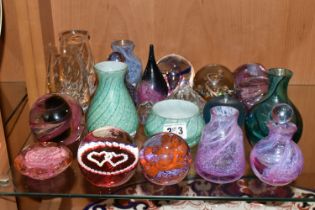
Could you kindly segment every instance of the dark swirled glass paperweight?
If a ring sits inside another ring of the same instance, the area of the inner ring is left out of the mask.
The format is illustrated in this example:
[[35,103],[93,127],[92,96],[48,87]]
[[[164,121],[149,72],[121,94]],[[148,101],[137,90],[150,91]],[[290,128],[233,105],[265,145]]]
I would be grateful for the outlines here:
[[48,141],[57,142],[61,142],[67,145],[79,140],[81,136],[84,129],[84,118],[82,109],[78,103],[71,97],[67,95],[54,93],[55,94],[47,94],[42,96],[35,101],[31,108],[29,118],[29,122],[31,130],[35,136],[38,141],[44,142]]

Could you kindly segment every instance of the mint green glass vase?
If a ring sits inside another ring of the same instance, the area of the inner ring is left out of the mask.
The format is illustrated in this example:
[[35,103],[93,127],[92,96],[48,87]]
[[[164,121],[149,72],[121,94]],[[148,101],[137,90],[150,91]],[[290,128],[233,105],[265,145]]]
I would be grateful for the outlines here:
[[272,119],[272,109],[276,104],[283,103],[289,104],[292,108],[294,112],[291,120],[297,127],[297,131],[293,137],[294,142],[298,142],[302,134],[303,124],[301,116],[298,110],[290,100],[288,96],[288,87],[289,81],[294,73],[288,69],[280,68],[272,68],[267,72],[269,80],[269,88],[268,92],[262,100],[257,104],[252,107],[247,115],[245,122],[246,135],[248,139],[252,145],[256,144],[257,142],[267,136],[268,136],[269,130],[267,126],[268,122]]
[[124,82],[124,78],[127,71],[127,64],[119,62],[111,61],[105,61],[98,63],[94,66],[97,73],[98,79],[98,86],[95,94],[91,102],[87,115],[87,127],[88,131],[92,131],[98,128],[106,126],[111,126],[119,128],[127,132],[131,135],[134,136],[138,127],[138,118],[135,106],[129,94]]

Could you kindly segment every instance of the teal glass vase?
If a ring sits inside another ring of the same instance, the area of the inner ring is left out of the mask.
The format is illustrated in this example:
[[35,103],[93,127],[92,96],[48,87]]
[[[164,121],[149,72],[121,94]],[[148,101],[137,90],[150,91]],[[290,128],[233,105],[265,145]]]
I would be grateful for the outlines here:
[[289,104],[292,108],[294,112],[291,121],[293,123],[297,126],[297,131],[293,137],[293,141],[297,143],[302,135],[303,125],[302,119],[300,114],[298,110],[290,100],[288,96],[288,87],[289,81],[294,73],[288,69],[280,68],[273,68],[268,70],[269,86],[268,92],[265,96],[260,102],[252,107],[246,116],[245,125],[246,134],[248,139],[252,145],[256,144],[260,140],[267,136],[268,136],[269,130],[267,126],[268,122],[272,119],[272,109],[276,104],[283,103]]
[[87,115],[87,130],[92,131],[98,128],[106,126],[111,126],[119,128],[127,132],[132,136],[135,135],[136,131],[138,127],[138,117],[136,109],[134,104],[129,94],[124,82],[124,78],[127,71],[127,64],[119,62],[111,61],[106,61],[95,64],[95,68],[98,76],[98,86],[95,94],[91,102]]

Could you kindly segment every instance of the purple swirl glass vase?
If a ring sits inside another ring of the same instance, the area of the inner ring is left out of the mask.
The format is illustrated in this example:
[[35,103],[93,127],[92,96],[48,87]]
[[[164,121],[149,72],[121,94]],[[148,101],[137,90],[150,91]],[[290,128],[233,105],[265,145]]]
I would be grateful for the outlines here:
[[238,180],[244,174],[245,168],[245,154],[243,142],[243,133],[237,122],[239,113],[238,110],[232,107],[224,106],[216,106],[210,109],[211,117],[210,122],[205,126],[197,152],[195,162],[196,172],[203,178],[208,181],[221,184],[228,183]]
[[275,105],[272,111],[272,116],[273,120],[268,123],[269,135],[258,142],[254,147],[250,155],[250,162],[252,170],[261,181],[274,186],[282,186],[288,184],[297,178],[303,169],[304,161],[302,153],[299,147],[292,139],[293,135],[297,131],[297,127],[294,123],[290,122],[293,114],[293,109],[287,104],[283,103]]

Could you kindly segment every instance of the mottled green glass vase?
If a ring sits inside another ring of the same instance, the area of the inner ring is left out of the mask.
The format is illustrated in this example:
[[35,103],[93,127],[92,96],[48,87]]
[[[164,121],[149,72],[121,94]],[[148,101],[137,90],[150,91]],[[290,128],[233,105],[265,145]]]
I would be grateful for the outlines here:
[[136,131],[138,127],[138,118],[135,106],[132,100],[124,83],[124,78],[127,71],[127,64],[119,62],[109,61],[104,61],[106,62],[97,63],[95,67],[98,77],[98,86],[95,94],[91,102],[87,115],[87,127],[88,131],[92,131],[98,128],[106,126],[111,126],[119,128],[127,132],[131,135],[135,135]]
[[282,68],[273,68],[268,70],[269,85],[270,83],[268,92],[264,98],[257,104],[252,107],[248,114],[246,118],[245,123],[246,134],[248,139],[252,145],[256,144],[257,142],[268,135],[269,131],[267,124],[272,118],[271,113],[272,109],[276,104],[281,103],[287,103],[293,108],[294,112],[293,116],[291,120],[297,127],[297,131],[293,137],[293,140],[297,143],[302,135],[303,125],[301,116],[298,110],[290,100],[287,93],[289,81],[293,74],[290,70]]

